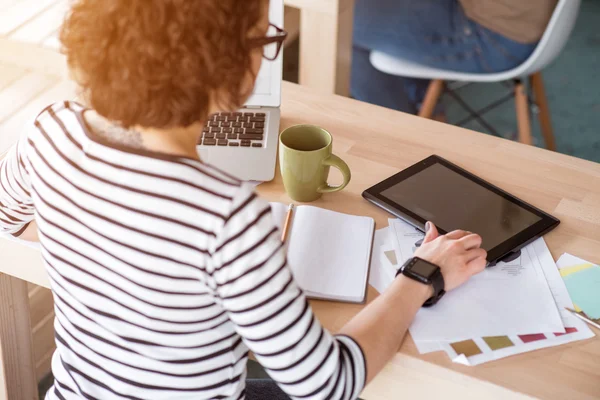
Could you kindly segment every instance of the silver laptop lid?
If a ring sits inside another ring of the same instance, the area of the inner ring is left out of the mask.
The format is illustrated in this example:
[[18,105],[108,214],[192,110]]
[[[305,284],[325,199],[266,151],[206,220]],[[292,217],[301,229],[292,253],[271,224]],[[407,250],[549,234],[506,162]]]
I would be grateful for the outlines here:
[[[281,103],[281,92],[282,72],[283,62],[282,51],[276,60],[272,61],[263,59],[260,71],[257,77],[253,94],[246,103],[246,106],[280,107]],[[284,7],[283,0],[270,0],[269,21],[279,27],[283,28],[284,22]]]

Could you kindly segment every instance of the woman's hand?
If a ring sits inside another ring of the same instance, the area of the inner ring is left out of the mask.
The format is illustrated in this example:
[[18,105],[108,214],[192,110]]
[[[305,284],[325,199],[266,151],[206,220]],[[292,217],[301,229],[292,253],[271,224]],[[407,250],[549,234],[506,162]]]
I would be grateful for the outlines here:
[[430,262],[440,267],[445,283],[445,290],[449,291],[454,289],[465,283],[468,279],[484,270],[487,263],[486,258],[488,253],[480,247],[482,243],[482,239],[479,235],[460,230],[454,231],[442,236],[438,233],[437,229],[433,223],[427,221],[426,228],[426,235],[422,245],[415,253],[415,256]]
[[[350,336],[361,345],[367,364],[367,382],[371,381],[397,351],[409,326],[427,298],[432,295],[433,288],[422,284],[404,276],[398,276],[387,290],[370,303],[342,329],[341,333]],[[422,245],[414,255],[440,266],[444,278],[446,291],[452,290],[465,282],[472,276],[482,271],[486,264],[486,251],[480,248],[482,241],[481,237],[464,231],[456,231],[441,237],[432,223],[427,223],[426,236]]]

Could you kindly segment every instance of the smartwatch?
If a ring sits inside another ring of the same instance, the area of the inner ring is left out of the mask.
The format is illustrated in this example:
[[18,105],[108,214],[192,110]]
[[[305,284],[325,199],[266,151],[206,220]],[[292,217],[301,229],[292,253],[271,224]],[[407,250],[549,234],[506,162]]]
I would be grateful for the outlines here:
[[434,292],[433,296],[422,305],[425,307],[430,307],[436,304],[445,294],[445,283],[440,268],[436,265],[417,257],[413,257],[406,262],[398,271],[396,275],[401,274],[426,285],[432,285]]

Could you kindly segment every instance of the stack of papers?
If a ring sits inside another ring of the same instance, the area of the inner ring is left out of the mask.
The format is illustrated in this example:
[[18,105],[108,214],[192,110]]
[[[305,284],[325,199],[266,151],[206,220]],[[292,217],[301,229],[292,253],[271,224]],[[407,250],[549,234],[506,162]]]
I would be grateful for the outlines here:
[[[563,307],[571,307],[572,303],[564,283],[543,239],[540,239],[523,249],[521,257],[509,263],[501,263],[472,278],[468,283],[448,294],[434,307],[420,310],[410,328],[410,332],[420,353],[444,350],[453,361],[467,365],[474,365],[537,349],[589,338],[594,335],[587,325],[565,311]],[[400,220],[390,220],[390,227],[376,231],[369,284],[382,293],[392,282],[398,269],[416,250],[415,242],[423,237],[422,233]]]
[[563,278],[574,305],[576,311],[585,313],[590,318],[595,320],[600,319],[600,296],[597,295],[600,288],[600,266],[591,263],[567,253],[564,253],[557,262],[557,265]]

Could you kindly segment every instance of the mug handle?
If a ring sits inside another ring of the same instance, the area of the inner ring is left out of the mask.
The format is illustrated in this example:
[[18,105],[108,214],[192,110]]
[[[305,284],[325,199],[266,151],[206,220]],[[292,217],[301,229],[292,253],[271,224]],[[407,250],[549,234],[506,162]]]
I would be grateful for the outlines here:
[[342,173],[343,177],[343,183],[338,186],[331,186],[327,183],[319,187],[317,190],[318,193],[331,193],[335,192],[340,191],[346,187],[349,183],[351,179],[351,173],[350,169],[346,163],[342,159],[337,156],[332,154],[332,155],[321,162],[325,166],[332,166],[338,169]]

